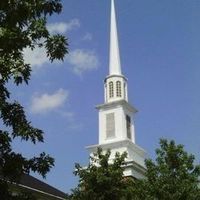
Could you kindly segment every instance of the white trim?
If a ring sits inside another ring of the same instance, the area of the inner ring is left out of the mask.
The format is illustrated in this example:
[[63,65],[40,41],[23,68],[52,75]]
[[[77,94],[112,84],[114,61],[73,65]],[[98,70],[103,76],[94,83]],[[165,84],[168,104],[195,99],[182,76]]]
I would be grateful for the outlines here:
[[87,149],[92,152],[96,152],[94,151],[99,147],[103,149],[111,149],[116,148],[120,146],[120,147],[122,146],[129,147],[141,156],[148,157],[145,155],[147,155],[146,151],[144,149],[137,145],[132,142],[132,141],[128,139],[126,140],[121,141],[121,140],[113,142],[102,144],[92,145],[90,146],[86,146],[86,150]]
[[58,198],[56,199],[67,200],[63,198],[58,196],[47,193],[40,190],[35,189],[21,184],[18,184],[14,183],[14,184],[27,189],[40,193],[53,197]]
[[96,109],[101,110],[107,110],[111,108],[119,106],[123,106],[127,108],[130,112],[135,113],[139,111],[137,110],[132,106],[125,100],[116,100],[118,101],[108,102],[110,103],[101,104],[96,106]]

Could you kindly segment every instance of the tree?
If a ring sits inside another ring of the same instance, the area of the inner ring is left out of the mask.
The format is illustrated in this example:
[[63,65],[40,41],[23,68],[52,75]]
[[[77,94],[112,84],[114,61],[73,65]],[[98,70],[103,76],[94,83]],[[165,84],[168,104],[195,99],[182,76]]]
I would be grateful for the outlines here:
[[200,173],[200,166],[194,164],[195,157],[193,155],[189,155],[184,149],[183,145],[176,145],[174,141],[168,141],[164,139],[160,139],[160,149],[157,149],[156,152],[157,157],[155,162],[150,159],[146,160],[146,179],[142,180],[139,180],[134,183],[136,188],[134,191],[134,195],[138,194],[137,195],[137,199],[148,200],[194,200],[200,199],[199,179]]
[[131,179],[127,178],[124,178],[123,174],[124,168],[122,167],[125,163],[124,161],[127,154],[123,153],[121,156],[118,152],[115,156],[113,163],[109,163],[109,158],[111,153],[109,150],[105,153],[103,153],[102,149],[98,149],[94,155],[90,157],[91,161],[87,168],[82,167],[78,164],[74,165],[76,169],[74,174],[79,176],[79,183],[77,188],[72,191],[71,200],[85,200],[89,199],[98,200],[106,200],[110,199],[115,200],[122,200],[128,199],[129,192],[128,191]]
[[[7,183],[10,182],[18,182],[22,173],[29,173],[30,171],[37,172],[44,177],[46,174],[54,164],[54,159],[44,152],[38,156],[29,159],[18,153],[12,150],[12,142],[15,138],[19,138],[24,141],[30,141],[35,144],[38,142],[43,142],[43,132],[40,130],[32,126],[30,121],[28,121],[22,106],[16,101],[12,100],[10,96],[11,94],[7,87],[8,83],[12,82],[17,86],[23,83],[29,84],[28,83],[31,73],[31,67],[29,63],[25,63],[23,52],[25,48],[29,48],[33,49],[37,47],[45,47],[47,55],[52,63],[55,59],[63,60],[64,56],[67,52],[68,41],[64,36],[57,34],[51,36],[46,27],[48,17],[54,14],[59,14],[62,10],[62,5],[60,0],[1,0],[0,3],[0,120],[2,125],[0,129],[0,195],[1,199],[13,199],[12,195],[9,190]],[[21,197],[17,199],[24,199],[20,193]]]
[[117,154],[112,164],[109,163],[110,151],[105,154],[103,154],[101,149],[98,149],[97,153],[91,158],[91,162],[86,169],[77,164],[76,167],[75,175],[78,175],[80,178],[78,187],[73,192],[71,196],[71,200],[86,200],[90,199],[97,200],[106,200],[110,199],[115,200],[199,200],[200,198],[199,178],[200,174],[200,166],[194,164],[195,158],[194,156],[187,153],[184,149],[183,145],[176,145],[174,141],[168,141],[164,139],[160,139],[160,148],[156,150],[157,157],[155,161],[148,159],[145,161],[146,169],[146,178],[141,180],[134,179],[129,177],[124,177],[123,175],[126,153],[121,155]]

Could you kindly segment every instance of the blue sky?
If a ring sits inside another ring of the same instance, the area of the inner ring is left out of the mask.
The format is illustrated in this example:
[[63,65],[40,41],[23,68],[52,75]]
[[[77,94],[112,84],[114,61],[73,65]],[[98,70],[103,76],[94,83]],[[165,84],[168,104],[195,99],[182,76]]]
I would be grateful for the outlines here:
[[[116,4],[122,68],[123,74],[128,78],[129,94],[129,102],[139,110],[135,117],[136,135],[136,143],[145,149],[151,158],[155,157],[154,151],[158,144],[159,138],[175,139],[178,143],[182,143],[189,152],[195,154],[198,163],[200,159],[199,153],[200,147],[200,66],[200,0],[170,0],[166,1],[146,0],[116,0]],[[46,59],[43,50],[36,50],[35,52],[25,51],[26,60],[32,64],[33,73],[29,86],[12,87],[12,96],[21,102],[34,126],[42,129],[45,133],[45,143],[35,146],[17,141],[14,145],[15,150],[22,152],[27,156],[32,156],[45,150],[56,159],[55,166],[47,177],[46,182],[66,192],[75,187],[77,180],[73,174],[75,161],[85,166],[88,162],[88,153],[84,147],[98,143],[98,114],[94,106],[103,103],[103,81],[108,73],[110,0],[64,0],[63,5],[63,13],[50,19],[48,26],[52,33],[63,33],[69,38],[70,54],[66,56],[64,63],[56,62],[52,64]]]

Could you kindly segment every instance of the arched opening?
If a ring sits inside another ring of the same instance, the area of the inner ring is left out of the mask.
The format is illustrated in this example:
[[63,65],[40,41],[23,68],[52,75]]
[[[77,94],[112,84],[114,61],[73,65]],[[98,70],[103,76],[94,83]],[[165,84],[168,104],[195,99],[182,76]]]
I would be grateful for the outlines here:
[[109,96],[110,98],[114,97],[114,86],[112,81],[110,82],[109,83]]
[[121,83],[122,82],[118,81],[116,83],[116,95],[117,97],[121,97],[122,96],[121,87]]

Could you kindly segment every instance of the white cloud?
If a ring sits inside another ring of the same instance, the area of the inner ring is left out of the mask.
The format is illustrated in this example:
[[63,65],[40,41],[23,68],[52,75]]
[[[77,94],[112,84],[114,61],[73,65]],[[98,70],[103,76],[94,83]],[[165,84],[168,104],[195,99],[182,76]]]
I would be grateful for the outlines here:
[[71,51],[67,57],[66,56],[66,61],[71,65],[72,65],[73,72],[78,75],[82,75],[83,72],[94,70],[98,68],[99,64],[99,60],[95,52],[93,51],[81,49],[78,49]]
[[93,37],[91,33],[87,33],[83,36],[82,40],[86,41],[90,41],[94,38]]
[[58,33],[63,34],[72,30],[76,29],[80,27],[80,23],[79,19],[73,19],[68,22],[69,23],[61,22],[51,23],[47,25],[47,28],[51,34]]
[[73,122],[75,119],[75,113],[73,112],[62,110],[58,110],[58,112],[57,110],[58,114],[65,118],[69,121]]
[[37,95],[32,98],[31,109],[30,109],[32,113],[46,113],[44,112],[55,110],[60,107],[64,105],[64,103],[68,100],[69,94],[68,90],[60,89],[55,92],[56,93],[50,94],[45,93],[41,95]]
[[[39,68],[45,64],[46,63],[50,63],[49,59],[47,57],[45,50],[45,48],[40,48],[36,47],[33,51],[29,48],[24,49],[24,56],[25,62],[31,64],[31,67],[34,68]],[[58,33],[63,34],[70,31],[80,27],[80,23],[78,19],[73,19],[68,22],[69,23],[61,22],[51,23],[46,26],[51,34]]]
[[36,48],[33,50],[29,49],[31,48],[27,48],[25,49],[24,50],[24,56],[25,62],[31,64],[31,67],[34,68],[39,68],[44,64],[50,62],[46,55],[45,50],[44,48]]
[[[95,52],[95,51],[84,49],[76,49],[71,51],[70,51],[68,55],[66,55],[66,57],[65,61],[69,63],[72,67],[73,72],[78,75],[82,75],[83,73],[87,71],[91,71],[97,69],[99,65],[99,60],[97,55]],[[43,48],[37,48],[32,51],[32,50],[28,48],[24,50],[24,56],[25,62],[31,64],[32,69],[38,69],[42,67],[43,67],[43,65],[47,63],[50,64],[50,62],[47,56],[46,57],[45,49]],[[58,62],[53,62],[56,63],[60,63]]]
[[[99,61],[98,57],[95,52],[91,50],[81,49],[76,49],[74,50],[69,52],[69,53],[66,57],[65,61],[69,63],[72,67],[73,72],[78,75],[82,75],[84,72],[93,70],[97,69],[99,65]],[[33,69],[37,69],[41,67],[45,64],[50,64],[50,62],[46,55],[45,48],[36,48],[33,50],[27,48],[25,49],[24,50],[24,56],[25,62],[30,64]],[[59,22],[48,24],[48,30],[52,33],[59,33],[63,34],[64,33],[80,27],[80,23],[78,19],[73,19],[68,22],[69,23]],[[91,33],[87,33],[83,36],[82,40],[92,40],[92,35]],[[55,63],[59,63],[61,62],[57,62]]]
[[67,125],[66,130],[68,130],[79,131],[83,129],[84,126],[83,125],[80,121],[81,120],[78,120],[76,115],[75,113],[70,111],[66,111],[62,109],[63,110],[59,109],[61,110],[57,110],[58,115],[59,115],[64,118],[66,122],[66,127]]

